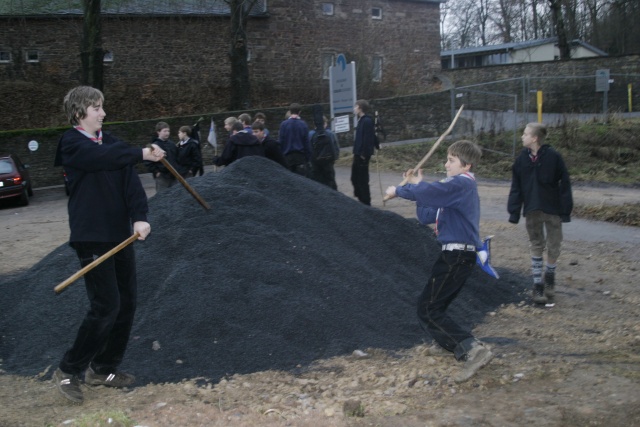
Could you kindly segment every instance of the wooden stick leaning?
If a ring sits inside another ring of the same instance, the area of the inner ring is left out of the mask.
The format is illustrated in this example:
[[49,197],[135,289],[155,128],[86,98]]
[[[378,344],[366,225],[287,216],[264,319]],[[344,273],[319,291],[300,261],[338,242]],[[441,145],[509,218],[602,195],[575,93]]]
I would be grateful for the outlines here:
[[133,235],[112,249],[81,269],[64,281],[62,282],[54,288],[54,291],[59,294],[61,292],[68,286],[75,281],[86,274],[88,272],[96,267],[107,259],[115,254],[138,239],[140,235],[137,231]]
[[201,197],[186,181],[171,165],[166,159],[167,158],[162,158],[160,161],[170,172],[187,190],[206,210],[210,210],[210,206]]
[[[416,166],[415,168],[411,169],[411,173],[406,176],[403,180],[398,186],[402,186],[407,183],[410,175],[412,175],[422,167],[424,163],[428,160],[435,151],[440,144],[444,139],[444,138],[450,134],[462,111],[465,105],[461,105],[456,115],[451,123],[449,127],[437,140],[429,151]],[[385,195],[383,201],[389,200],[389,196]]]

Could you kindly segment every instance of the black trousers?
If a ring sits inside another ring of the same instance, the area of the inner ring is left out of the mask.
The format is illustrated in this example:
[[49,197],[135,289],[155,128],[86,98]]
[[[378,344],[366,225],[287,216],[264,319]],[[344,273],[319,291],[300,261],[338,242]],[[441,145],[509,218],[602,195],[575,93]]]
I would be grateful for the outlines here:
[[284,156],[289,170],[297,174],[302,175],[306,177],[310,177],[310,168],[304,153],[300,152],[290,152]]
[[[59,366],[63,372],[78,375],[86,369],[90,363],[95,372],[102,375],[114,372],[124,357],[130,334],[136,309],[137,289],[135,254],[132,246],[127,246],[89,272],[84,277],[85,285],[90,307],[78,331],[74,344],[65,354]],[[83,267],[119,244],[109,243],[77,242],[72,244]]]
[[476,253],[472,251],[453,250],[455,251],[443,251],[438,258],[433,266],[431,276],[418,300],[418,317],[426,325],[426,329],[440,346],[454,353],[457,360],[463,360],[475,340],[470,331],[462,328],[446,313],[447,309],[459,293],[465,282],[472,272],[476,262]]
[[371,200],[369,184],[369,162],[370,158],[363,158],[354,154],[351,175],[351,179],[354,189],[354,196],[361,202],[367,205],[371,205]]
[[335,178],[335,170],[334,165],[335,161],[331,159],[326,160],[316,160],[312,162],[312,179],[316,181],[326,185],[335,190],[337,190],[337,184]]

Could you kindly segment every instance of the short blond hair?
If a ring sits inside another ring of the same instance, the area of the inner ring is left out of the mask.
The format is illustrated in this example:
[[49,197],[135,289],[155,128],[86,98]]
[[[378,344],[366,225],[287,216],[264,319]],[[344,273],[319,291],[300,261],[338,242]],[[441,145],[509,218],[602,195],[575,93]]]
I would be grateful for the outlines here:
[[526,125],[526,128],[530,128],[532,136],[536,137],[538,142],[538,144],[543,145],[542,144],[545,139],[547,135],[547,129],[546,125],[543,124],[538,122],[531,122]]
[[80,120],[84,119],[87,115],[87,108],[91,106],[96,106],[104,103],[104,94],[99,90],[90,86],[77,86],[69,91],[64,98],[63,105],[63,109],[70,124],[75,126],[78,125]]

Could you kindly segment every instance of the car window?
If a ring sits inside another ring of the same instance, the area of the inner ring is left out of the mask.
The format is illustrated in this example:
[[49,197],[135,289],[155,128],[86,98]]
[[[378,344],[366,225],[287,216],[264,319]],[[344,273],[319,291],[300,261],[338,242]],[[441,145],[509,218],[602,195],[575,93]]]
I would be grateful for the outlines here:
[[0,159],[0,174],[4,174],[11,173],[14,171],[12,162],[10,160],[6,159]]

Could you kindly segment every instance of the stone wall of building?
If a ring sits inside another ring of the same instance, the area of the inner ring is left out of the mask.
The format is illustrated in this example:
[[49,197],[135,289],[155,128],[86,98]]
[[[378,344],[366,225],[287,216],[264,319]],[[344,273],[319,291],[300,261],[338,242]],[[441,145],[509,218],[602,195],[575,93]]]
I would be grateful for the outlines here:
[[[322,78],[322,59],[324,54],[345,54],[348,61],[358,61],[358,94],[366,99],[433,91],[434,75],[440,69],[439,46],[439,4],[400,0],[375,1],[345,0],[334,2],[334,16],[323,16],[320,0],[304,0],[293,3],[288,0],[271,0],[268,4],[269,17],[250,18],[247,28],[253,107],[285,106],[292,102],[311,103],[329,101],[329,81]],[[103,16],[103,49],[113,54],[113,62],[105,63],[104,78],[107,120],[126,121],[224,111],[229,104],[230,83],[229,40],[229,18],[217,16]],[[0,64],[0,111],[6,112],[0,117],[0,129],[40,128],[65,124],[60,109],[64,95],[70,88],[79,84],[81,71],[79,54],[83,20],[79,17],[67,16],[44,18],[0,17],[0,49],[11,51],[12,63]],[[368,72],[374,55],[383,59],[382,82],[372,82]],[[39,63],[27,63],[24,56],[29,49],[40,52]],[[382,7],[382,19],[372,19],[371,6]]]

